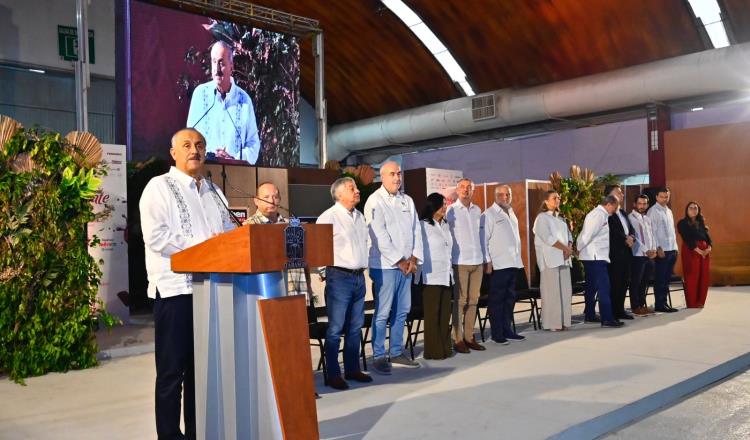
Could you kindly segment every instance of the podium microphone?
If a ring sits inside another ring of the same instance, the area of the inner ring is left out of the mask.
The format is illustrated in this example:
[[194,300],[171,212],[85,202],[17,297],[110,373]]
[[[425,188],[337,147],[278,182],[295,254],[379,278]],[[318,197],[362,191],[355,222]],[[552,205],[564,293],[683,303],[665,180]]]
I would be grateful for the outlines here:
[[[215,101],[215,96],[218,90],[214,88],[212,98],[213,96],[212,103],[209,107],[193,126],[190,128],[196,128],[197,126],[202,120],[211,110],[215,104],[216,100]],[[210,177],[209,175],[209,179],[210,181]]]
[[227,109],[225,107],[225,111],[227,116],[235,129],[235,130],[237,137],[236,139],[240,146],[239,151],[239,160],[242,160],[242,156],[244,148],[245,147],[242,138],[240,131],[238,127],[231,116],[231,115]]
[[292,213],[290,209],[282,205],[260,198],[253,194],[247,193],[237,188],[227,181],[226,184],[230,189],[238,194],[242,197],[250,198],[259,201],[266,203],[281,209],[287,212],[289,218],[296,218],[296,216]]
[[233,221],[239,228],[242,224],[233,212],[229,208],[221,197],[216,190],[214,185],[212,181],[212,174],[210,170],[207,170],[206,177],[210,184],[210,188],[217,197],[221,202],[223,206],[229,214]]

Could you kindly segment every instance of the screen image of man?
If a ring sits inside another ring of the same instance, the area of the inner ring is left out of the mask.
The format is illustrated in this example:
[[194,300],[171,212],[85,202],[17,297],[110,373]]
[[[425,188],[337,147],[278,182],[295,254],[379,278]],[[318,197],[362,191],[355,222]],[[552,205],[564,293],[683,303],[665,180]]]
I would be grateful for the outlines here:
[[253,104],[248,94],[237,85],[232,77],[233,71],[233,48],[220,40],[211,47],[211,67],[212,81],[199,85],[193,92],[186,126],[195,128],[202,133],[206,140],[207,153],[215,153],[217,158],[244,160],[254,165],[258,158],[260,146]]

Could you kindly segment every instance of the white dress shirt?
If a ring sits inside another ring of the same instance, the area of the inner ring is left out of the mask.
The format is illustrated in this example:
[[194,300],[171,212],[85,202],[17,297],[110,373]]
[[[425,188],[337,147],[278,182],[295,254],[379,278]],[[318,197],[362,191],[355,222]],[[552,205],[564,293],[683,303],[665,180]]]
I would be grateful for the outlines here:
[[524,267],[522,260],[520,235],[519,232],[518,220],[511,207],[507,214],[496,202],[483,213],[481,222],[485,236],[483,237],[485,261],[491,262],[494,270],[510,268],[520,268]]
[[633,227],[636,239],[632,247],[633,256],[637,256],[646,257],[648,251],[655,251],[656,247],[650,219],[647,215],[643,215],[634,210],[633,210],[628,216]]
[[486,261],[483,246],[483,232],[481,229],[481,209],[476,205],[471,203],[469,207],[464,206],[460,201],[456,201],[448,207],[445,217],[453,238],[452,264],[457,265],[476,265],[481,264]]
[[618,208],[615,214],[619,220],[623,228],[623,230],[626,237],[630,234],[629,229],[628,223],[625,215],[622,210]]
[[369,267],[377,269],[396,269],[398,261],[415,256],[419,265],[423,260],[422,237],[415,206],[411,197],[400,192],[395,195],[391,194],[382,186],[367,199],[365,204],[364,215],[368,225],[369,235]]
[[367,246],[368,230],[364,215],[356,209],[350,211],[338,202],[322,213],[317,219],[316,224],[333,224],[333,240],[334,266],[355,270],[366,268],[368,263],[368,250]]
[[577,249],[579,252],[579,259],[583,261],[601,260],[609,262],[609,230],[608,219],[610,215],[602,205],[599,205],[587,214],[585,218],[583,227],[577,239]]
[[253,104],[248,94],[238,86],[232,77],[230,90],[223,99],[217,91],[215,82],[211,81],[197,86],[192,95],[187,122],[187,126],[195,128],[205,136],[207,152],[214,152],[219,148],[223,148],[236,159],[247,160],[251,165],[256,163],[260,149],[260,144]]
[[565,259],[563,251],[553,246],[558,242],[566,246],[571,243],[573,239],[567,224],[564,219],[552,211],[547,211],[539,214],[536,218],[534,223],[533,230],[535,236],[534,240],[538,266],[541,271],[562,266],[571,266],[570,258]]
[[179,274],[172,272],[170,257],[175,253],[202,242],[216,234],[231,230],[235,227],[230,218],[227,211],[218,199],[226,200],[217,187],[215,194],[210,188],[210,183],[203,179],[199,190],[194,179],[176,168],[172,166],[168,173],[155,177],[149,181],[144,190],[139,203],[141,218],[141,225],[145,247],[145,259],[148,278],[148,296],[155,299],[157,287],[161,298],[192,293],[192,274]]
[[424,260],[423,264],[418,266],[417,273],[414,279],[416,285],[420,280],[427,285],[432,285],[449,286],[453,281],[453,272],[451,263],[453,242],[451,234],[448,225],[445,221],[430,223],[424,220],[420,221],[424,255]]
[[663,251],[677,251],[677,245],[674,220],[672,211],[667,207],[661,206],[658,202],[648,210],[647,215],[651,222],[656,248],[661,247]]

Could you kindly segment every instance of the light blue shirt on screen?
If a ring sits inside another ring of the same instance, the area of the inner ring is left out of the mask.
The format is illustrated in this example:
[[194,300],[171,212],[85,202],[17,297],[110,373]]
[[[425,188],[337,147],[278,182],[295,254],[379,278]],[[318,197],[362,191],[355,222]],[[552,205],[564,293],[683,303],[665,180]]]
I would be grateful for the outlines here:
[[211,81],[198,86],[193,93],[186,126],[195,128],[205,136],[208,152],[214,152],[221,148],[236,159],[245,160],[254,165],[259,155],[260,145],[253,104],[248,94],[238,86],[232,78],[230,90],[223,99],[217,91],[215,83]]

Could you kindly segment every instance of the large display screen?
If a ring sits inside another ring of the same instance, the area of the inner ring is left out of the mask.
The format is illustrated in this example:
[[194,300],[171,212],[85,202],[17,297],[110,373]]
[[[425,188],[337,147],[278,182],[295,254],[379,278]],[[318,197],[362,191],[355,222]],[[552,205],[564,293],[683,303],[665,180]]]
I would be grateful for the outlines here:
[[208,160],[234,163],[238,161],[260,166],[287,167],[299,165],[299,44],[296,37],[202,16],[133,0],[131,4],[130,33],[129,124],[132,160],[142,160],[152,156],[169,158],[170,137],[182,127],[195,127],[206,139]]

